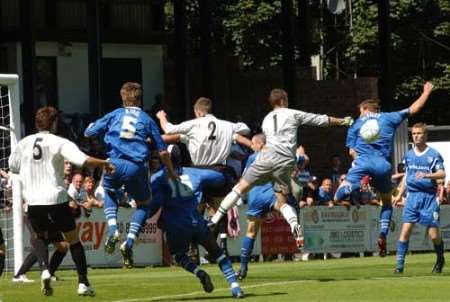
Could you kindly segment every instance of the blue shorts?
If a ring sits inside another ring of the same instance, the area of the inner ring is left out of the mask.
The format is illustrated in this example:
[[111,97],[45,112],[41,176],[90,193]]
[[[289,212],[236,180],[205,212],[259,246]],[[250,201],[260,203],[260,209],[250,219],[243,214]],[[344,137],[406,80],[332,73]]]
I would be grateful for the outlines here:
[[272,211],[273,207],[275,204],[277,199],[275,194],[271,194],[273,195],[266,197],[268,198],[255,198],[249,201],[247,212],[247,216],[249,216],[257,218],[261,218],[266,214]]
[[189,246],[191,242],[195,244],[201,243],[207,239],[209,235],[209,228],[207,227],[207,223],[204,219],[200,219],[197,223],[198,224],[185,227],[176,226],[172,227],[167,227],[165,230],[165,235],[169,249],[169,250],[172,255],[179,254],[183,254],[188,252]]
[[116,169],[114,174],[105,174],[103,178],[103,187],[107,190],[117,190],[124,185],[129,197],[137,201],[145,201],[151,199],[151,194],[150,183],[148,175],[148,166],[144,163],[137,163],[122,159],[111,159],[112,164],[114,165]]
[[376,156],[362,156],[357,158],[353,161],[352,166],[349,170],[346,176],[346,180],[351,183],[352,187],[352,191],[360,188],[360,181],[364,176],[368,175],[372,177],[373,185],[380,193],[388,193],[392,190],[391,177],[391,163],[382,157]]
[[419,223],[425,226],[432,227],[439,227],[439,217],[440,207],[436,198],[435,194],[420,192],[408,192],[406,199],[405,206],[403,212],[402,219],[404,223]]

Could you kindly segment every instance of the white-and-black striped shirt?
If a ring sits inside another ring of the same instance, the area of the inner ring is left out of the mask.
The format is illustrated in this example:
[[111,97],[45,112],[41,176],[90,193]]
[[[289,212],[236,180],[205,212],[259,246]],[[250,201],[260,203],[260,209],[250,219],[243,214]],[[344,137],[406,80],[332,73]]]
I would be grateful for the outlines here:
[[19,142],[9,159],[9,167],[11,172],[18,174],[21,183],[22,197],[30,206],[37,205],[51,205],[66,202],[68,199],[64,181],[64,161],[65,159],[78,166],[82,166],[86,160],[88,156],[81,151],[75,144],[68,140],[45,131],[36,134],[27,136]]

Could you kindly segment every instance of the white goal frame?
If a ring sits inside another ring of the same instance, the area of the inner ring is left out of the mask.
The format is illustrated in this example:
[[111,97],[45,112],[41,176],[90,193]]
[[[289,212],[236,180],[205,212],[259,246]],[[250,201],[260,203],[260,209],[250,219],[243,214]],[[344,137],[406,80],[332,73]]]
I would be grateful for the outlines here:
[[[10,116],[10,123],[9,128],[0,130],[1,131],[9,131],[10,135],[10,144],[11,142],[10,150],[13,151],[21,137],[20,107],[19,80],[19,76],[16,74],[0,74],[0,86],[3,85],[8,87],[8,93]],[[18,175],[10,173],[10,176],[12,180],[12,191],[13,213],[13,233],[14,255],[14,273],[18,271],[23,261],[24,252],[23,241],[23,233],[24,229],[23,222],[23,213],[21,193],[20,182],[18,179]]]

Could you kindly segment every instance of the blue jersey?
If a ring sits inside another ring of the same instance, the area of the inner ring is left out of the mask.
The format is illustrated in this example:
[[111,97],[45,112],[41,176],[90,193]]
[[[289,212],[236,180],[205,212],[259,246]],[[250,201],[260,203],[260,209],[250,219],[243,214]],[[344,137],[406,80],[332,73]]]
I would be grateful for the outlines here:
[[405,156],[404,160],[406,172],[406,183],[408,192],[424,192],[434,194],[436,194],[437,186],[436,181],[431,179],[425,178],[417,179],[415,174],[419,172],[426,173],[431,173],[435,172],[439,170],[444,170],[443,158],[438,151],[428,146],[422,153],[418,153],[414,148],[408,151]]
[[162,206],[162,211],[159,222],[162,229],[178,229],[189,228],[198,224],[203,221],[203,217],[199,214],[197,209],[201,193],[204,187],[209,186],[223,185],[224,181],[224,177],[221,173],[214,171],[212,172],[204,169],[188,168],[182,168],[182,173],[179,181],[168,180],[166,170],[160,170],[151,177],[152,194],[151,211],[152,215]]
[[332,192],[327,192],[322,188],[324,187],[319,187],[318,196],[318,201],[319,205],[323,205],[331,200],[333,200],[333,196]]
[[[393,142],[396,129],[401,123],[404,120],[409,116],[409,109],[403,109],[405,110],[387,113],[382,112],[380,113],[369,113],[363,117],[359,117],[349,129],[347,135],[346,145],[347,147],[355,150],[359,156],[367,156],[376,155],[384,158],[388,160],[390,159]],[[360,132],[361,127],[369,120],[376,120],[379,128],[379,137],[374,142],[368,143],[361,137]]]
[[167,149],[162,139],[156,124],[144,111],[137,107],[126,107],[117,109],[107,114],[90,125],[85,131],[85,136],[92,137],[104,136],[104,142],[106,143],[108,156],[113,159],[124,159],[136,162],[143,162],[148,160],[150,153],[150,149],[146,139],[151,138],[154,145],[159,151]]

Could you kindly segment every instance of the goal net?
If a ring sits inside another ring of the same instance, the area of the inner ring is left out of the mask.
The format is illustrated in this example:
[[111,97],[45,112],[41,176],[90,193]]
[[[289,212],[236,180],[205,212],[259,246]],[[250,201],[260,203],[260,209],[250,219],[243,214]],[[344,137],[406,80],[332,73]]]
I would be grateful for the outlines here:
[[22,208],[20,194],[20,189],[16,180],[9,172],[8,161],[11,151],[16,145],[20,137],[20,105],[18,75],[0,74],[0,173],[0,227],[2,230],[5,242],[5,257],[6,255],[5,269],[11,271],[16,270],[23,260],[23,243],[22,234],[23,227]]

